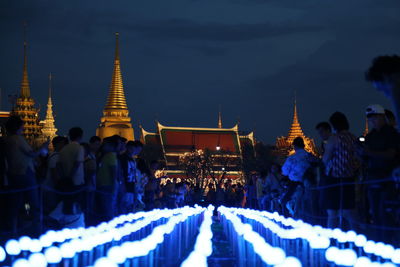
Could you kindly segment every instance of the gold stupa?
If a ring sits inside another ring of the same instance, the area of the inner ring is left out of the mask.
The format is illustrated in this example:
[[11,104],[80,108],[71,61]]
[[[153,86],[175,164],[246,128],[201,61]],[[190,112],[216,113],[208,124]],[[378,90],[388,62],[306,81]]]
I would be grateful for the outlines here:
[[121,136],[129,140],[134,140],[134,130],[133,130],[124,92],[122,77],[120,64],[119,49],[119,35],[120,34],[116,33],[116,45],[115,52],[114,67],[111,84],[108,97],[106,105],[103,112],[103,116],[100,124],[96,131],[96,135],[102,139],[116,134]]

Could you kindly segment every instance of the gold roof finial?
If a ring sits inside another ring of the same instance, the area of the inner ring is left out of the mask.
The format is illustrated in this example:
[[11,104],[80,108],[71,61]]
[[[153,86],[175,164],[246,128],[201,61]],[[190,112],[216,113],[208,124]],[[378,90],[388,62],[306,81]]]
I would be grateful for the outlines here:
[[28,78],[27,65],[27,41],[26,32],[27,24],[28,23],[24,22],[24,54],[23,71],[23,75],[21,83],[21,97],[25,98],[29,98],[30,96],[30,87]]
[[119,55],[119,33],[117,32],[115,33],[116,39],[116,43],[115,56],[115,60],[120,60]]
[[114,68],[112,78],[112,80],[106,105],[105,110],[119,109],[120,110],[128,110],[125,97],[122,78],[121,70],[120,66],[119,47],[119,33],[115,33],[116,39],[115,55],[114,64]]
[[220,128],[221,130],[222,126],[222,120],[221,109],[221,105],[219,105],[218,121],[218,128]]
[[49,98],[51,101],[51,97],[52,83],[52,75],[50,71],[49,76]]
[[294,111],[293,124],[297,124],[299,123],[298,121],[297,106],[297,92],[295,89],[294,105]]

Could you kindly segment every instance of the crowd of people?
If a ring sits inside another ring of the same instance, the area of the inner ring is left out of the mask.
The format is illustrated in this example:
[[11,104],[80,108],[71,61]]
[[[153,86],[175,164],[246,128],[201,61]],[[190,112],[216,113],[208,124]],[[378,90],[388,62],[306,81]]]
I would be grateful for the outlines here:
[[378,104],[370,105],[364,111],[369,127],[369,132],[358,138],[350,131],[350,125],[346,116],[341,112],[336,112],[331,115],[328,121],[321,122],[316,125],[316,129],[321,139],[320,153],[319,157],[306,151],[304,141],[301,137],[295,138],[293,144],[294,154],[288,157],[282,167],[280,176],[289,178],[289,183],[283,179],[275,179],[276,175],[272,175],[273,171],[266,178],[260,177],[257,181],[257,191],[258,207],[279,210],[285,214],[300,218],[307,218],[315,223],[322,224],[330,228],[341,227],[358,230],[365,230],[376,240],[394,241],[399,239],[397,234],[400,224],[400,136],[396,118],[400,119],[400,56],[382,56],[376,58],[366,74],[366,79],[371,82],[378,91],[382,91],[392,103],[396,114]]
[[365,115],[371,130],[366,135],[358,138],[352,133],[346,116],[340,112],[333,113],[328,120],[317,124],[316,130],[322,140],[318,155],[307,152],[304,140],[299,136],[292,141],[294,153],[288,157],[282,166],[276,162],[271,162],[269,168],[252,172],[245,183],[224,179],[209,180],[205,187],[177,178],[159,177],[160,163],[156,160],[148,162],[140,156],[144,145],[139,141],[129,141],[118,135],[102,139],[93,135],[88,142],[84,142],[83,130],[78,127],[70,128],[68,137],[58,136],[34,150],[23,137],[23,120],[16,116],[11,116],[6,123],[7,136],[0,138],[1,192],[0,196],[1,230],[15,235],[19,234],[25,218],[29,216],[31,233],[38,233],[44,225],[50,228],[88,226],[112,219],[117,215],[142,210],[150,210],[156,208],[173,208],[186,205],[209,204],[252,208],[280,212],[287,216],[306,219],[331,228],[340,227],[357,228],[356,221],[379,226],[396,226],[400,223],[399,192],[400,138],[396,123],[400,113],[400,58],[396,56],[377,57],[367,74],[367,78],[392,101],[396,114],[378,104],[366,106]]
[[150,210],[156,208],[173,208],[196,204],[203,205],[213,204],[242,205],[245,194],[243,185],[231,183],[230,179],[222,179],[220,184],[210,183],[204,188],[197,184],[178,178],[161,177],[156,173],[163,173],[157,160],[146,162],[140,155],[144,145],[139,141],[129,141],[118,135],[101,139],[97,136],[90,137],[88,142],[83,142],[83,130],[78,127],[70,128],[68,137],[57,136],[51,140],[51,151],[48,141],[34,151],[23,136],[24,122],[17,116],[10,116],[6,123],[7,136],[1,139],[2,154],[1,191],[1,230],[18,235],[27,216],[32,223],[29,230],[33,233],[41,231],[40,227],[55,228],[90,226],[109,220],[118,215],[143,210]]

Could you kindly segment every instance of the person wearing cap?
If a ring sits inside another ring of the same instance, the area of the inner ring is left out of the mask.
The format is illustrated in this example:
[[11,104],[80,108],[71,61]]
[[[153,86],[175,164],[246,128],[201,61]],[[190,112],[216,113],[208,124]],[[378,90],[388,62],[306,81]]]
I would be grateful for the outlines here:
[[[361,152],[366,164],[366,180],[372,183],[368,185],[367,192],[373,222],[380,225],[385,223],[386,219],[384,206],[385,202],[388,198],[392,183],[386,179],[391,179],[392,170],[396,167],[396,154],[398,153],[400,146],[400,137],[398,132],[391,126],[387,122],[384,109],[382,106],[375,104],[376,105],[371,105],[366,108],[366,114],[371,130],[365,137],[365,145],[361,148]],[[385,180],[385,181],[379,183],[379,180]]]
[[395,112],[397,120],[400,120],[400,56],[396,55],[392,55],[390,56],[386,55],[384,56],[379,56],[374,59],[372,64],[366,73],[366,80],[372,83],[373,86],[379,91],[383,92],[388,99],[392,102]]

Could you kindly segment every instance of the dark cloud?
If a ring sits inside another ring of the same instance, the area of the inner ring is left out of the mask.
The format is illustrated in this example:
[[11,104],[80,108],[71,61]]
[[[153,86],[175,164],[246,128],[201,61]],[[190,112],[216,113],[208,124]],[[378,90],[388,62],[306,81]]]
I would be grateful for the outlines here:
[[270,23],[250,24],[235,24],[209,23],[199,23],[194,21],[182,19],[169,19],[171,20],[141,22],[127,26],[127,29],[139,32],[145,36],[157,39],[178,39],[204,41],[230,42],[243,41],[248,41],[257,39],[268,38],[301,32],[314,32],[323,31],[324,27],[318,26],[297,25],[277,26],[271,25]]

